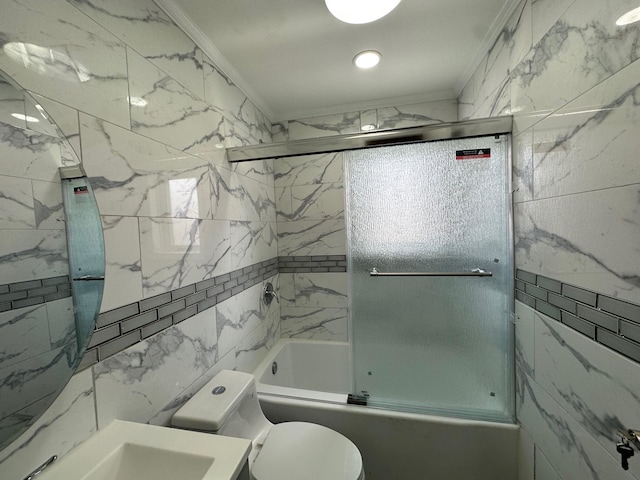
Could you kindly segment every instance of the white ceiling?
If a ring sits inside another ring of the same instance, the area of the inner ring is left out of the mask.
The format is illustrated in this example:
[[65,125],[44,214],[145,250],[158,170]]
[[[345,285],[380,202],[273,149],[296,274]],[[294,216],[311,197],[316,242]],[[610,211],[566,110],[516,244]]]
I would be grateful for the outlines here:
[[[155,0],[272,121],[276,121],[457,97],[481,57],[496,39],[507,18],[514,10],[517,0],[403,0],[391,14],[375,22],[363,25],[351,25],[340,22],[329,13],[323,0]],[[382,55],[382,63],[370,70],[357,70],[351,62],[358,52],[369,49],[378,50]]]

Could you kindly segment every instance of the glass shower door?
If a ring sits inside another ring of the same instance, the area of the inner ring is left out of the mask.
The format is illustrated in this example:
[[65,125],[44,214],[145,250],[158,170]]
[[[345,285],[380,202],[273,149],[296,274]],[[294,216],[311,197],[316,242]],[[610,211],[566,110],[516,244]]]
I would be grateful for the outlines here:
[[351,339],[355,394],[367,397],[369,405],[401,410],[508,422],[513,420],[513,398],[512,247],[509,169],[510,137],[503,135],[368,149],[345,153],[347,196],[347,225],[350,289]]

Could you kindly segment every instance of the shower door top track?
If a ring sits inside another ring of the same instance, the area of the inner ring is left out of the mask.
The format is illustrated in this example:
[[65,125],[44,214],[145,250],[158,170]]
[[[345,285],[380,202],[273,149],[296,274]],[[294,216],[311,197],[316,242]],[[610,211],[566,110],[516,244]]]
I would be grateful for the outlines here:
[[230,148],[226,151],[228,161],[232,163],[336,152],[431,141],[468,138],[492,135],[508,134],[512,132],[513,117],[508,116],[490,118],[448,123],[441,123],[423,126],[385,130],[367,133],[358,133],[314,138],[267,144],[263,144]]

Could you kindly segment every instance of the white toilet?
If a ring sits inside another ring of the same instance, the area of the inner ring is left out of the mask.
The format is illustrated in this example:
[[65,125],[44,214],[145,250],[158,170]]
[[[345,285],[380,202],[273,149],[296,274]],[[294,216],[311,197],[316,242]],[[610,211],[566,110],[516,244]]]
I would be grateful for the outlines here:
[[249,457],[249,468],[252,480],[364,480],[363,464],[359,450],[348,438],[326,427],[310,423],[298,422],[288,422],[274,425],[267,420],[262,411],[258,399],[253,375],[224,369],[174,414],[172,421],[174,427],[248,439],[252,441],[252,450]]

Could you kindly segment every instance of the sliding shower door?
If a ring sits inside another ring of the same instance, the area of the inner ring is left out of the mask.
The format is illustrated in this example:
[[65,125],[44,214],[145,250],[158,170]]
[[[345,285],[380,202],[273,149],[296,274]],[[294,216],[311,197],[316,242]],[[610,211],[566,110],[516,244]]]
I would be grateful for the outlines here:
[[501,135],[360,150],[345,153],[348,251],[349,255],[351,334],[355,394],[365,397],[369,405],[401,410],[507,422],[513,419],[513,395],[512,248],[510,186],[510,136]]

